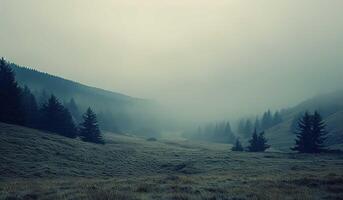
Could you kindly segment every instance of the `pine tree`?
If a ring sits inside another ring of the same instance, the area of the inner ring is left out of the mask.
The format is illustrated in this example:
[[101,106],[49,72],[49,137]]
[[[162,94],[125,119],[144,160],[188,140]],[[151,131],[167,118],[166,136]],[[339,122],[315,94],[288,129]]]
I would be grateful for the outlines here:
[[311,150],[310,144],[311,130],[312,129],[311,122],[311,116],[307,111],[302,118],[298,121],[298,127],[296,132],[295,133],[297,137],[295,147],[291,148],[292,150],[300,152],[309,153]]
[[315,112],[312,116],[307,111],[302,118],[298,121],[298,127],[296,132],[294,133],[297,135],[295,147],[291,148],[292,150],[297,151],[301,153],[318,153],[326,151],[324,147],[324,143],[326,139],[326,135],[327,133],[325,130],[325,126],[326,126],[319,113]]
[[51,96],[48,101],[42,106],[40,119],[40,127],[41,129],[49,131],[54,132],[67,137],[74,138],[77,136],[77,133],[75,125],[73,121],[70,113],[58,100],[54,95],[51,95]]
[[321,116],[316,110],[314,114],[312,117],[312,131],[313,135],[312,140],[313,143],[312,150],[314,153],[324,152],[328,150],[325,147],[324,143],[327,138],[327,133],[325,129],[326,125]]
[[258,136],[256,128],[253,133],[252,137],[249,141],[250,145],[248,146],[248,150],[251,152],[258,152],[259,148],[258,145],[259,147]]
[[80,125],[79,132],[79,134],[82,140],[86,142],[90,142],[104,144],[104,142],[102,138],[100,129],[99,128],[96,115],[91,109],[92,108],[88,108],[86,112],[83,116],[83,121]]
[[21,104],[21,89],[15,80],[15,75],[12,69],[6,61],[2,57],[0,60],[0,121],[2,122],[23,125],[24,121],[24,116]]
[[264,132],[262,132],[259,134],[257,134],[257,131],[256,128],[253,134],[251,139],[249,140],[250,146],[248,146],[248,150],[251,152],[263,152],[271,146],[267,144],[267,140],[264,136]]
[[239,139],[236,139],[235,145],[233,146],[231,150],[234,151],[244,151],[244,149]]
[[31,93],[30,89],[26,86],[25,86],[22,93],[22,107],[24,114],[25,120],[24,125],[33,128],[37,128],[38,124],[38,119],[39,115],[38,108],[35,96]]
[[295,134],[296,132],[297,134],[298,124],[298,123],[303,116],[303,115],[302,113],[298,113],[293,119],[290,126],[290,131]]
[[267,140],[264,135],[266,133],[263,131],[261,132],[260,133],[258,137],[259,150],[260,152],[264,152],[266,149],[270,148],[270,145],[267,144]]

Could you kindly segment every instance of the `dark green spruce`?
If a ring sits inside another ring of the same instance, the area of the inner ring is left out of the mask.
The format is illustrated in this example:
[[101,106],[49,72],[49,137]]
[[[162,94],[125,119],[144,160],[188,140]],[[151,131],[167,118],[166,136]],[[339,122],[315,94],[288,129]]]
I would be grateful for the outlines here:
[[298,122],[297,129],[295,133],[297,137],[295,141],[295,145],[292,149],[293,151],[297,151],[300,153],[318,153],[327,151],[324,144],[327,137],[326,138],[327,133],[325,129],[326,125],[321,116],[316,110],[313,115],[310,115],[307,111],[304,115]]
[[21,104],[21,94],[22,92],[15,79],[15,75],[12,69],[7,62],[2,57],[0,60],[0,121],[7,123],[23,125],[25,120],[23,110]]
[[104,144],[104,141],[101,135],[101,130],[100,132],[99,126],[97,120],[96,114],[93,112],[91,108],[88,108],[86,112],[83,116],[83,122],[80,124],[79,133],[81,139],[86,142],[90,142],[95,143]]
[[250,145],[248,147],[248,151],[253,152],[263,152],[271,146],[267,144],[267,140],[264,136],[264,132],[260,132],[258,135],[256,128],[252,136],[252,137],[249,141]]

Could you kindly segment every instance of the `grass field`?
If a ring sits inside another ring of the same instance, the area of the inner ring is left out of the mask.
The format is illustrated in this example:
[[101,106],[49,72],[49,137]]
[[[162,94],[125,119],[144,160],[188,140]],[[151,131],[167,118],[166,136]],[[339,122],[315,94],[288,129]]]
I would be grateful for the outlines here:
[[110,134],[105,134],[107,145],[101,145],[91,144],[29,129],[0,123],[0,199],[169,199],[181,200],[192,199],[320,199],[343,199],[343,155],[326,154],[316,155],[306,155],[283,153],[241,153],[231,152],[229,145],[210,143],[205,143],[176,140],[147,141],[140,138]]

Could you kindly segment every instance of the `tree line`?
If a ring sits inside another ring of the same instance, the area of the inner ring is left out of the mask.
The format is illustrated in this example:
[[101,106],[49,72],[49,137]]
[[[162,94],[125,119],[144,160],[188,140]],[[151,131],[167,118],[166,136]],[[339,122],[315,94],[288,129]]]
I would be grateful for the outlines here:
[[261,121],[259,116],[257,116],[254,123],[253,123],[251,119],[240,119],[237,126],[236,135],[232,129],[229,121],[225,121],[217,123],[209,123],[204,125],[185,133],[184,136],[194,139],[204,140],[213,142],[217,142],[235,144],[237,137],[241,137],[245,139],[249,138],[254,130],[258,132],[262,132],[267,129],[272,127],[282,122],[282,117],[279,111],[273,113],[268,109],[261,117]]
[[209,123],[205,125],[201,126],[200,126],[196,129],[190,130],[189,132],[185,132],[184,135],[187,138],[195,140],[200,140],[207,141],[224,143],[228,143],[232,144],[234,143],[236,138],[234,132],[233,132],[229,121],[222,121],[224,122]]
[[[104,143],[98,123],[96,115],[89,106],[87,110],[82,116],[82,122],[77,126],[68,108],[61,103],[56,96],[52,94],[48,97],[39,106],[38,104],[35,95],[33,95],[30,89],[26,86],[24,88],[20,87],[16,81],[14,72],[8,62],[1,58],[0,63],[0,121],[6,123],[15,124],[29,127],[51,132],[67,137],[72,138],[80,137],[83,141],[97,143]],[[76,106],[74,100],[71,100],[68,107],[75,110]]]
[[[265,134],[264,131],[260,132],[258,135],[257,130],[258,129],[255,129],[249,141],[249,145],[246,149],[247,151],[252,152],[263,152],[267,149],[271,147],[269,146],[271,145],[267,144],[267,140],[264,135]],[[237,138],[235,143],[231,150],[234,151],[244,151],[245,149],[238,138]]]
[[[312,115],[307,112],[299,119],[297,121],[297,125],[294,133],[296,134],[295,145],[290,150],[296,151],[300,153],[317,153],[326,152],[330,151],[325,147],[325,141],[327,137],[328,132],[326,130],[326,125],[321,116],[316,110]],[[250,140],[249,141],[249,145],[245,150],[252,152],[263,152],[267,149],[271,147],[267,144],[267,140],[264,136],[264,131],[257,133],[257,128],[255,128]],[[234,151],[244,151],[245,149],[238,138],[235,143],[231,150]]]
[[281,115],[279,111],[277,111],[273,113],[269,110],[265,112],[264,112],[262,116],[261,117],[257,116],[254,122],[250,118],[246,119],[243,119],[239,120],[237,130],[238,134],[244,138],[248,138],[255,129],[259,132],[266,130],[282,122],[283,122],[282,116]]

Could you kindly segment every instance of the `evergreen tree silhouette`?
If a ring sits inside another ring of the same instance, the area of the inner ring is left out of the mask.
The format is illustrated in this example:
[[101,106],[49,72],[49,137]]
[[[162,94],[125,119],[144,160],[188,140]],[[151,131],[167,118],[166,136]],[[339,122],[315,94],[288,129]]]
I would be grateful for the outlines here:
[[291,148],[292,150],[305,153],[306,152],[310,152],[311,147],[309,145],[310,138],[311,132],[311,117],[309,113],[307,111],[302,118],[298,121],[298,125],[297,132],[295,133],[297,136],[295,147]]
[[98,125],[96,114],[92,111],[90,107],[89,107],[86,112],[83,116],[83,122],[80,124],[79,133],[80,136],[83,141],[88,142],[104,144],[104,142],[101,135],[101,132]]
[[239,139],[236,139],[235,145],[233,146],[231,150],[234,151],[243,151],[244,149]]
[[326,126],[319,113],[317,111],[312,115],[310,115],[307,111],[304,115],[298,122],[298,127],[296,132],[295,133],[297,137],[295,141],[295,146],[291,149],[295,151],[297,151],[301,153],[318,153],[326,151],[324,147],[324,143],[326,139],[326,135],[327,133],[325,130],[325,126]]
[[259,148],[258,147],[259,143],[258,140],[258,136],[256,128],[253,133],[252,137],[249,141],[250,146],[249,144],[248,149],[251,152],[257,152]]
[[0,60],[0,121],[2,122],[23,125],[24,123],[24,116],[21,104],[21,89],[18,85],[15,79],[15,75],[12,69],[6,61],[2,57]]
[[321,116],[317,111],[315,111],[313,116],[312,117],[312,144],[313,142],[312,151],[315,153],[324,152],[328,150],[325,147],[324,143],[327,138],[327,133],[325,129],[326,125]]
[[303,116],[303,113],[298,113],[293,119],[290,126],[290,131],[295,134],[297,133],[298,125],[298,123]]
[[38,126],[38,119],[39,115],[38,108],[35,96],[31,93],[30,89],[26,86],[25,86],[22,93],[22,107],[24,112],[25,122],[24,121],[25,126],[27,126],[33,128],[37,128]]
[[54,132],[67,137],[74,138],[77,136],[77,131],[75,125],[73,121],[70,113],[58,100],[54,95],[51,95],[51,96],[48,101],[48,102],[45,103],[41,109],[41,113],[40,126],[43,130]]
[[266,133],[263,131],[261,132],[260,133],[258,137],[258,145],[259,149],[257,149],[261,152],[264,152],[266,149],[270,148],[270,145],[267,144],[267,140],[264,135]]
[[255,129],[253,133],[252,137],[249,141],[250,145],[248,146],[248,150],[251,152],[263,152],[271,146],[267,144],[267,141],[265,137],[264,136],[264,132],[262,132],[259,134],[257,134],[257,130]]

